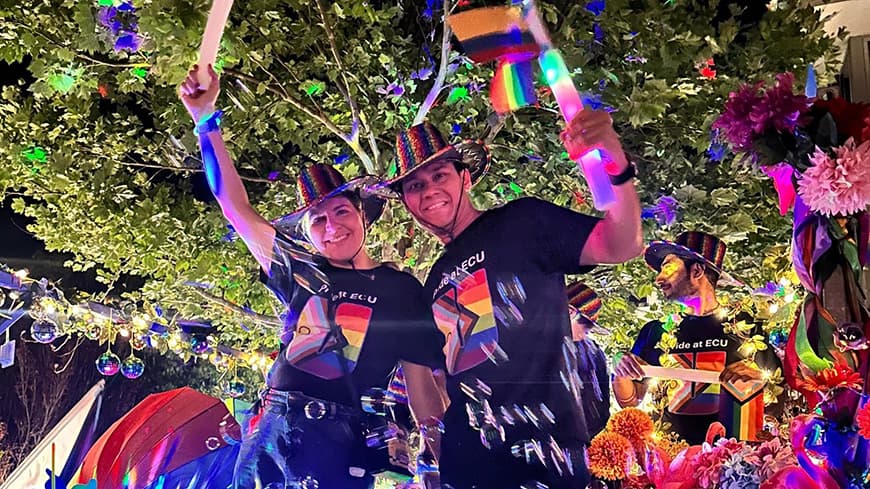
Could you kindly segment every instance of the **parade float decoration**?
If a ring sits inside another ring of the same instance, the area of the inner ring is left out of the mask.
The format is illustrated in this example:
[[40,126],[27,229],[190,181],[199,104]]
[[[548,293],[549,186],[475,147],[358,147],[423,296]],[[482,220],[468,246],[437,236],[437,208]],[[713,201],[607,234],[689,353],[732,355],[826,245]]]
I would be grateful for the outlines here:
[[792,444],[803,472],[783,474],[781,479],[813,481],[808,487],[866,487],[870,484],[868,440],[858,426],[866,419],[867,377],[870,372],[867,335],[870,323],[862,277],[868,260],[870,185],[870,105],[848,102],[840,98],[829,100],[815,99],[815,76],[811,65],[804,94],[795,93],[792,73],[779,74],[771,87],[762,82],[743,85],[729,96],[724,112],[712,125],[735,153],[744,155],[745,160],[773,178],[782,214],[794,208],[792,265],[806,293],[785,346],[784,369],[789,385],[805,395],[814,413],[793,419]]

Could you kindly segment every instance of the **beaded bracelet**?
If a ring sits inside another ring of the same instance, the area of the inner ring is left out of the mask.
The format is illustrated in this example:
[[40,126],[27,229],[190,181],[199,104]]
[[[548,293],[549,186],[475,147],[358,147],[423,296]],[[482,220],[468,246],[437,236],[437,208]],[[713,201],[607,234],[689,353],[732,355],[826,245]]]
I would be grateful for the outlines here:
[[220,130],[220,125],[222,121],[223,111],[218,110],[201,118],[194,128],[194,133],[197,135],[218,131]]

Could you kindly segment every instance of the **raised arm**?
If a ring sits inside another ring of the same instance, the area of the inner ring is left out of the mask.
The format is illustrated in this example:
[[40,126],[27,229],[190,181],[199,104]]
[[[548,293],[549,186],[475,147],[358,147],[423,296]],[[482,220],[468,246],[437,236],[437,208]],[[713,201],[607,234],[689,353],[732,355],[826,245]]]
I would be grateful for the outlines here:
[[602,149],[603,156],[607,159],[606,168],[612,179],[618,179],[614,184],[614,190],[616,201],[594,228],[587,241],[579,258],[581,265],[608,264],[622,263],[639,256],[643,249],[640,205],[629,165],[618,136],[614,129],[610,115],[605,111],[583,110],[578,113],[560,136],[570,155],[581,154],[593,148]]
[[250,203],[241,179],[228,152],[215,118],[215,103],[220,90],[218,77],[211,66],[207,67],[212,80],[207,90],[202,90],[197,79],[198,66],[194,65],[179,90],[181,99],[196,124],[204,168],[210,189],[215,196],[225,216],[232,225],[265,272],[270,273],[273,254],[273,244],[276,233],[272,225],[256,212]]

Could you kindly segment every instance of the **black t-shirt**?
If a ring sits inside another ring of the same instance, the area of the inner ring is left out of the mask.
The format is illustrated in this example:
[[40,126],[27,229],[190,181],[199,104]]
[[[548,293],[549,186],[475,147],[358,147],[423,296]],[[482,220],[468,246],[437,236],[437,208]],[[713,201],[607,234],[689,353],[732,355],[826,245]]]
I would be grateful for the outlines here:
[[[530,406],[538,416],[541,402],[556,415],[559,440],[576,443],[586,436],[569,393],[561,379],[563,367],[563,340],[571,335],[564,276],[589,270],[579,265],[579,259],[587,239],[598,220],[537,199],[523,198],[485,212],[446,246],[444,252],[432,268],[424,287],[425,296],[431,303],[436,324],[445,337],[444,347],[451,404],[445,416],[444,454],[457,453],[468,459],[488,458],[479,440],[479,434],[470,427],[465,403],[470,399],[460,385],[474,386],[479,380],[492,390],[487,402],[498,413],[501,407]],[[511,445],[511,430],[508,425],[506,447]]]
[[583,411],[590,438],[604,430],[609,418],[610,412],[610,380],[607,369],[607,360],[603,351],[594,340],[587,338],[583,340],[575,342],[578,349],[578,370],[583,388],[582,397]]
[[[745,437],[739,436],[740,408],[754,401],[763,401],[763,389],[754,393],[751,398],[736,399],[725,391],[725,386],[718,384],[704,384],[696,382],[680,382],[678,388],[672,392],[665,414],[665,420],[671,423],[673,430],[691,444],[698,444],[702,442],[711,423],[717,421],[722,422],[729,437],[736,436],[746,439],[754,439],[754,432]],[[738,351],[743,341],[739,337],[725,333],[722,319],[714,314],[707,316],[685,316],[676,330],[676,346],[669,351],[669,355],[681,368],[721,371],[728,365],[745,359]],[[632,349],[633,353],[652,365],[661,365],[660,358],[663,352],[656,347],[665,330],[661,321],[652,321],[642,328]],[[755,358],[760,367],[772,370],[779,366],[779,361],[769,348],[758,353]],[[741,314],[728,321],[744,321],[751,324],[753,319],[747,314]],[[743,423],[747,423],[745,416],[756,416],[750,408],[744,415]]]
[[[261,278],[287,308],[284,315],[285,332],[282,336],[282,348],[267,377],[267,384],[274,389],[301,392],[308,396],[352,406],[359,406],[359,396],[372,387],[387,388],[392,371],[399,359],[437,368],[444,364],[440,348],[443,341],[434,326],[426,303],[421,300],[421,284],[412,276],[385,265],[362,271],[333,267],[324,261],[317,266],[329,278],[329,285],[322,285],[315,295],[299,286],[293,276],[294,268],[300,269],[304,266],[291,257],[284,239],[278,235],[275,241],[273,262],[269,277],[262,273]],[[351,383],[344,377],[348,373]]]

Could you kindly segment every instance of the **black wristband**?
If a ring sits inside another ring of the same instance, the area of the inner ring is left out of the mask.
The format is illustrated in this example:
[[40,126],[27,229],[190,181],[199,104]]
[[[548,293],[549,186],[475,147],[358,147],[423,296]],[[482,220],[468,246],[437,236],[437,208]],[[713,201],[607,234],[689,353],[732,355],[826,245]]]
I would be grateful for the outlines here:
[[610,175],[610,181],[613,186],[617,186],[622,185],[633,179],[637,177],[637,168],[635,164],[630,161],[628,165],[619,175]]

